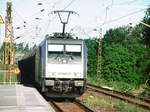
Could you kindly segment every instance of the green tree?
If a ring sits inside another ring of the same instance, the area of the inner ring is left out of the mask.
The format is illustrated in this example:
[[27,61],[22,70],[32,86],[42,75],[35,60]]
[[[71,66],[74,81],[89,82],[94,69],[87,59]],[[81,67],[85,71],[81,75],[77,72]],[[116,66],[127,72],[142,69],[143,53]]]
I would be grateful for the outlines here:
[[97,67],[97,53],[98,49],[97,51],[98,47],[98,39],[94,38],[95,39],[87,39],[85,40],[88,50],[88,63],[87,64],[88,68],[88,72],[87,70],[88,75],[93,76],[97,75],[96,74],[97,69],[96,71]]
[[115,43],[117,44],[113,44],[108,46],[104,46],[104,62],[102,66],[103,67],[102,72],[103,78],[104,78],[109,81],[123,81],[129,83],[136,83],[136,80],[137,82],[139,76],[136,75],[136,70],[135,72],[136,68],[135,69],[136,62],[136,58],[137,58],[134,53],[129,53],[128,49],[123,46],[124,45],[119,44]]
[[[143,25],[143,33],[144,41],[146,45],[150,46],[150,28],[148,27]],[[149,25],[150,25],[150,9],[149,7],[146,11],[145,15],[143,19],[143,22]]]
[[27,43],[26,46],[25,46],[23,51],[25,52],[29,52],[29,45]]
[[104,41],[106,44],[119,43],[117,42],[122,43],[122,41],[124,41],[126,37],[129,32],[130,28],[127,26],[123,27],[121,27],[113,29],[108,30],[104,36],[103,42]]
[[128,27],[122,27],[107,31],[106,35],[104,37],[103,42],[104,40],[103,47],[103,56],[102,75],[106,80],[117,81],[123,81],[129,83],[139,84],[145,82],[147,79],[148,74],[147,69],[149,65],[149,61],[146,60],[147,59],[149,60],[149,48],[148,48],[142,43],[143,39],[141,37],[141,29],[136,28],[140,26],[136,26],[135,28],[131,28],[127,26]]

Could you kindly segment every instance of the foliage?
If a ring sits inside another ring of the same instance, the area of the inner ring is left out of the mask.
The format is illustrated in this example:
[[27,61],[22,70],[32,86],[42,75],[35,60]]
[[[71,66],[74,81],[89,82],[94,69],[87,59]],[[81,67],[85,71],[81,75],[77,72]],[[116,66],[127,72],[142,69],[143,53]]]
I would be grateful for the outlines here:
[[[145,45],[138,43],[132,44],[124,45],[120,43],[116,43],[115,45],[114,43],[110,45],[104,45],[104,52],[103,56],[105,61],[104,62],[102,65],[103,69],[102,74],[105,79],[110,81],[124,81],[128,83],[133,83],[137,84],[138,83],[142,83],[146,81],[146,78],[148,78],[148,75],[149,71],[147,71],[149,67],[150,63],[149,62],[149,50]],[[148,61],[144,61],[147,59],[148,59]]]
[[[141,24],[139,24],[134,27],[127,26],[123,26],[118,28],[108,30],[104,36],[102,44],[102,56],[98,57],[97,55],[98,47],[98,43],[99,39],[93,38],[95,39],[87,39],[86,42],[88,49],[88,75],[91,77],[89,81],[93,83],[100,84],[106,83],[107,80],[107,85],[117,88],[114,84],[115,82],[117,86],[119,86],[116,82],[122,82],[121,86],[117,89],[124,91],[129,91],[133,90],[141,85],[146,83],[150,85],[149,73],[150,75],[150,55],[149,57],[150,51],[150,39],[149,35],[150,31],[150,28],[145,26]],[[147,9],[145,17],[143,18],[143,22],[149,24],[150,20],[150,9]],[[103,60],[101,62],[102,66],[101,70],[101,74],[97,74],[97,59],[100,58]],[[94,81],[91,81],[95,78],[98,78]],[[133,87],[131,86],[129,85],[133,85]]]
[[[150,46],[150,28],[146,26],[143,26],[143,31],[144,43],[149,46]],[[149,25],[150,25],[150,8],[148,8],[145,13],[145,15],[143,19],[143,22]]]
[[24,45],[23,43],[18,43],[20,44],[16,44],[14,45],[15,53],[15,65],[17,65],[19,59],[20,60],[28,51],[29,53],[29,45],[28,44]]
[[140,87],[141,90],[143,90],[141,94],[138,95],[141,97],[149,97],[150,95],[150,88],[148,84],[146,82],[144,85],[143,83]]
[[96,71],[97,67],[97,55],[98,43],[98,39],[94,38],[95,39],[89,39],[85,40],[86,46],[87,44],[88,52],[88,61],[87,66],[88,64],[88,72],[87,70],[88,75],[92,75],[91,76],[95,74],[96,74],[97,69]]
[[29,51],[29,45],[28,44],[24,45],[23,43],[18,43],[20,44],[14,44],[14,48],[16,52],[19,52],[24,53]]
[[122,27],[118,27],[120,28],[112,29],[108,30],[105,35],[103,40],[104,40],[105,43],[109,44],[113,43],[117,43],[121,42],[125,39],[127,34],[129,31],[128,32],[129,27],[124,27],[126,28]]
[[[116,90],[124,92],[129,92],[127,93],[133,94],[133,91],[137,89],[137,85],[132,85],[128,83],[121,81],[108,81],[104,79],[100,79],[99,81],[95,80],[96,79],[92,77],[88,77],[87,82],[95,85],[101,86],[105,86],[113,89]],[[143,86],[142,88],[144,88]]]
[[132,82],[133,74],[135,74],[135,72],[134,67],[133,67],[136,61],[136,60],[132,54],[128,53],[128,50],[126,48],[119,44],[113,44],[110,46],[105,46],[104,49],[104,60],[105,60],[102,66],[103,67],[102,72],[103,78],[108,80],[109,81],[116,81],[114,80],[120,81],[122,80]]

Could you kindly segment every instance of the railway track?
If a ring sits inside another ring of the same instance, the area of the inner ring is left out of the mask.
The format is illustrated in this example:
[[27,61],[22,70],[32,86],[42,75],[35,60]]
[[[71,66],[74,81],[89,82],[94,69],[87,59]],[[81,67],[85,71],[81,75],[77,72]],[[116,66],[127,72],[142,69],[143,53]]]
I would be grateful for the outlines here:
[[131,103],[133,103],[143,107],[147,109],[150,109],[150,100],[149,100],[135,96],[134,96],[130,94],[125,93],[116,91],[114,90],[109,89],[98,86],[93,85],[91,84],[87,84],[87,88],[89,88],[95,91],[96,92],[102,93],[108,95],[122,100],[127,101]]
[[53,101],[49,101],[50,105],[52,105],[52,106],[55,110],[57,112],[95,112],[84,105],[79,102],[80,101],[75,100],[72,102],[61,102]]

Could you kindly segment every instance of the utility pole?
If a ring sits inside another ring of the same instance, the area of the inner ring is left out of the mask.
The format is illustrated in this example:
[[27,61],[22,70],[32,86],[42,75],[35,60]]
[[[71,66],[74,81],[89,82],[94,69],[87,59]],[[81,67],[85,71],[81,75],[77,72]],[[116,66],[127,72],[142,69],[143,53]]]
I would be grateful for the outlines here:
[[[8,71],[11,72],[12,69],[13,71],[14,65],[14,51],[13,38],[12,40],[13,34],[12,19],[12,4],[11,2],[7,2],[6,14],[5,21],[5,38],[3,42],[2,54],[2,58],[3,70],[6,71],[10,70]],[[12,80],[12,76],[11,73],[8,73],[6,72],[4,74],[4,82],[10,82],[10,84]]]
[[98,78],[100,74],[101,76],[102,66],[102,28],[100,28],[99,31],[99,35],[98,48],[98,55],[97,59],[98,57],[97,68],[97,78]]
[[12,13],[11,15],[12,9],[12,4],[11,2],[7,2],[6,16],[5,19],[5,38],[3,42],[3,52],[2,63],[4,64],[8,64],[13,65],[14,63],[14,53],[13,46],[12,33],[13,35],[12,26]]

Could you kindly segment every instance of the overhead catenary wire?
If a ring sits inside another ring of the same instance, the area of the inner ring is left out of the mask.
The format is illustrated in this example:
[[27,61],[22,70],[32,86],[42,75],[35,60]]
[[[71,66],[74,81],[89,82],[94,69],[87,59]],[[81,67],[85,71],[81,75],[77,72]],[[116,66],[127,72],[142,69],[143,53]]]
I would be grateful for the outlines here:
[[74,4],[72,3],[76,1],[77,0],[72,0],[68,5],[63,8],[63,10],[67,9],[71,4]]
[[129,13],[123,16],[121,16],[112,20],[111,20],[107,22],[104,22],[106,23],[99,26],[102,26],[104,25],[107,24],[118,21],[119,20],[125,18],[129,16],[131,16],[142,11],[146,10],[146,8],[142,9],[140,9],[140,10]]
[[[20,19],[18,19],[18,21],[20,21],[19,24],[20,22],[20,26],[15,28],[16,29],[18,30],[22,29],[23,26],[23,29],[24,31],[25,29],[25,32],[24,32],[18,36],[15,36],[20,38],[21,36],[21,38],[26,36],[27,35],[31,34],[33,32],[32,29],[32,25],[28,24],[29,23],[25,20],[23,18],[13,7],[13,11],[17,14]],[[22,24],[22,23],[23,22],[25,24],[23,25]],[[22,20],[22,22],[21,21],[19,20]],[[15,18],[17,19],[17,17]],[[24,38],[23,40],[25,40]],[[31,28],[30,29],[30,27],[31,27]],[[27,30],[28,31],[26,31],[26,30]],[[17,38],[17,40],[18,40],[18,39]]]
[[[21,38],[21,40],[20,42],[18,38],[16,41],[17,41],[18,39],[19,43],[23,43],[26,44],[24,43],[29,44],[33,42],[33,41],[30,40],[34,38],[31,38],[31,39],[27,41],[25,37],[27,36],[27,35],[25,36],[21,36],[25,38]],[[33,30],[29,32],[28,31],[28,35],[29,35],[33,35],[31,34],[35,31]]]
[[[29,31],[29,30],[20,35],[19,37],[23,37],[24,38],[25,36],[30,35],[34,30],[31,30]],[[18,36],[17,36],[18,37]],[[24,39],[23,40],[24,40]]]
[[[56,4],[61,4],[59,3],[63,2],[63,0],[57,0],[57,1],[53,3],[51,2],[47,2],[43,3],[39,2],[38,5],[44,5],[42,4],[47,5],[53,4],[53,7],[51,8],[54,8]],[[43,1],[42,0],[42,2],[43,2]]]
[[18,15],[23,22],[25,21],[21,15],[16,11],[14,7],[12,7],[14,12]]
[[[30,25],[29,25],[27,21],[25,21],[21,15],[13,8],[13,9],[15,12],[20,18],[24,23],[25,24],[27,24],[28,26],[32,26]],[[30,30],[32,29],[31,28],[29,29],[27,30],[29,31],[26,31],[22,34],[21,33],[21,37],[23,37],[29,35],[31,32],[34,32]],[[43,9],[35,13],[28,17],[30,18],[34,16],[39,14],[40,13],[45,11],[45,9]],[[26,27],[26,25],[25,25],[22,26]],[[61,1],[59,0],[56,2]],[[27,33],[29,32],[30,32],[30,33]],[[20,28],[19,27],[19,29],[20,29]]]
[[18,16],[22,21],[23,23],[29,25],[27,26],[32,26],[28,23],[29,22],[25,20],[21,15],[22,14],[18,14],[20,13],[16,11],[14,7],[13,6],[13,10]]
[[128,5],[136,2],[137,1],[139,0],[129,0],[131,1],[121,3],[118,5],[126,5],[127,4]]
[[[24,23],[23,27],[24,26],[25,28],[27,23],[28,26],[32,26],[28,24],[30,23],[22,18],[24,17],[22,17],[13,7],[14,12],[19,16],[17,17],[21,17],[20,18]],[[45,11],[45,9],[41,9],[41,10],[29,16],[29,18],[31,18]],[[57,0],[55,3],[55,4],[59,2],[61,0]],[[27,34],[23,36],[29,35]],[[20,26],[19,30],[21,28]],[[20,24],[22,24],[21,22]],[[29,30],[30,30],[30,29],[29,28]]]
[[[31,34],[34,30],[33,26],[34,27],[33,25],[32,27],[31,27],[24,32],[18,36],[15,37],[19,37],[19,40],[21,36],[23,38]],[[25,40],[24,38],[23,41]]]
[[[28,35],[34,31],[30,31],[30,28],[27,32],[26,30],[22,35],[21,33],[21,37],[24,37]],[[49,25],[57,16],[54,17],[50,20],[48,22],[46,25],[47,25],[46,28],[45,33],[47,32]],[[28,24],[28,22],[24,20],[22,16],[13,8],[16,13],[21,19],[22,21]],[[63,9],[63,10],[69,7],[75,0],[73,0],[69,2]],[[39,12],[38,10],[38,12],[31,15],[30,18],[42,12],[44,12],[40,10]],[[57,0],[54,4],[52,8],[55,8],[55,5],[59,5],[57,4],[61,2],[58,2],[61,0]],[[30,32],[30,33],[29,34],[29,32]],[[44,35],[45,35],[46,34],[44,34]],[[23,40],[24,40],[24,39],[23,38]]]
[[[129,16],[131,16],[137,13],[144,11],[148,8],[149,8],[150,8],[150,7],[149,7],[145,8],[132,12],[127,14],[123,16],[121,16],[112,20],[106,22],[106,20],[104,24],[104,22],[99,26],[96,28],[95,29],[101,28],[103,26],[107,24],[109,24],[117,21],[121,19],[125,18]],[[143,23],[139,22],[142,24],[148,27],[150,26],[150,25],[147,24],[142,22]],[[90,32],[92,32],[94,30],[92,29]]]
[[[119,20],[126,17],[131,15],[142,11],[143,10],[145,10],[145,8],[138,11],[133,12],[128,14],[124,16],[122,16],[118,18],[108,21],[107,20],[108,13],[108,9],[113,6],[114,2],[114,0],[112,0],[111,4],[107,6],[106,7],[105,17],[104,21],[100,26],[100,27],[106,24],[108,24]],[[134,2],[139,0],[133,0],[131,1],[130,1],[122,3],[123,4],[129,3],[129,4]],[[120,3],[120,5],[121,5],[121,4]],[[149,8],[149,7],[148,6],[148,8]]]
[[101,24],[104,25],[106,23],[108,14],[108,11],[112,6],[113,8],[114,0],[112,0],[111,4],[107,6],[106,7],[105,15],[104,22]]
[[29,18],[33,17],[45,11],[45,9],[41,9],[41,10],[29,16]]
[[[46,26],[45,31],[43,35],[44,36],[48,29],[50,24],[56,17],[57,16],[53,17],[50,21],[49,19],[47,23],[46,21]],[[58,3],[60,4],[61,3],[60,0],[57,0],[54,4],[51,10],[53,10]]]

